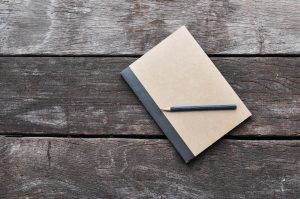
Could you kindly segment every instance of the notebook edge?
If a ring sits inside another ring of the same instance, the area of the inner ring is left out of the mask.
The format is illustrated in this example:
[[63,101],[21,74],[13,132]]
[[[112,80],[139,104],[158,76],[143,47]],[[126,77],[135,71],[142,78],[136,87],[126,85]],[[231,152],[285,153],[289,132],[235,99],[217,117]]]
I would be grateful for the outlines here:
[[142,84],[138,79],[130,67],[128,67],[123,70],[120,73],[123,78],[130,87],[135,94],[143,105],[147,111],[151,116],[163,132],[186,163],[187,163],[195,157],[196,157],[189,148],[169,121],[165,116],[157,105]]

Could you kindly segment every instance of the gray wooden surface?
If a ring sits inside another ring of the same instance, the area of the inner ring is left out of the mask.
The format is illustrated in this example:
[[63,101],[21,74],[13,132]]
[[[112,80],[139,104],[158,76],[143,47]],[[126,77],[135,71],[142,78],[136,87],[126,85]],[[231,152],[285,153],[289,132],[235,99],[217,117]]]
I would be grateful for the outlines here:
[[[13,58],[0,58],[0,108],[4,111],[0,112],[0,134],[54,134],[58,133],[68,135],[80,134],[91,135],[163,135],[132,92],[120,75],[120,71],[138,58],[115,57],[107,58],[85,57],[21,57]],[[254,115],[249,120],[230,133],[230,135],[245,136],[300,136],[300,66],[300,58],[259,57],[261,58],[244,57],[239,58],[233,57],[213,57],[212,59],[225,77],[244,101]]]
[[37,198],[159,198],[263,198],[295,198],[299,193],[300,182],[299,141],[261,141],[223,140],[212,147],[188,165],[183,162],[167,140],[123,139],[63,139],[41,138],[6,138],[0,140],[0,190],[3,198],[17,198],[21,196]]
[[[151,1],[131,0],[79,1],[61,0],[0,0],[0,198],[300,198],[300,58],[300,0],[261,1],[243,0],[208,0],[202,1],[156,0]],[[253,116],[235,129],[186,166],[182,160],[119,75],[123,69],[181,25],[186,25],[225,77],[252,112]]]
[[74,1],[68,0],[28,0],[24,1],[18,0],[4,0],[0,5],[0,26],[1,30],[0,39],[2,43],[0,47],[0,53],[5,54],[58,54],[62,55],[69,54],[142,54],[182,25],[186,25],[207,53],[212,54],[294,54],[300,53],[300,41],[299,37],[300,27],[300,0],[267,0],[263,1],[239,0],[224,1],[208,0],[201,1],[167,0],[148,1],[134,0],[106,0],[102,1],[94,0],[87,1],[83,0]]

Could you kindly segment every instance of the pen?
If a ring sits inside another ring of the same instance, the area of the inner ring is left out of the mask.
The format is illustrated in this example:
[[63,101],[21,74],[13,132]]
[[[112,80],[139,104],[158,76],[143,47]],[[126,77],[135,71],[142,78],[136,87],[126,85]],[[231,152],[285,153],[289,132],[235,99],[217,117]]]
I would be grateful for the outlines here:
[[223,110],[234,110],[238,107],[234,104],[225,104],[223,105],[211,105],[193,106],[175,106],[171,107],[163,108],[160,110],[171,112],[175,112],[192,111],[206,111]]

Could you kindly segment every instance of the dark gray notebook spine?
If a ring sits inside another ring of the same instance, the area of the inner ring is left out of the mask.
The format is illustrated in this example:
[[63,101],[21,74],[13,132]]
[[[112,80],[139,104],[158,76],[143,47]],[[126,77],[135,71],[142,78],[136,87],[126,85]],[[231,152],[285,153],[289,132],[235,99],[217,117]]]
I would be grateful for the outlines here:
[[152,98],[132,71],[128,66],[127,68],[122,71],[121,74],[124,79],[132,89],[133,91],[153,118],[164,133],[174,146],[178,152],[182,157],[186,163],[188,162],[195,157],[188,147],[181,138],[177,132],[165,116]]

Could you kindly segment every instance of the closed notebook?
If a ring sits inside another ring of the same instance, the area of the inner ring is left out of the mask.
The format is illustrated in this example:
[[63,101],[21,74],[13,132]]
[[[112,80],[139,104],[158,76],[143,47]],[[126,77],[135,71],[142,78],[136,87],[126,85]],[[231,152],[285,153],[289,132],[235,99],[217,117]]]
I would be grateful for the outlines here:
[[[158,125],[185,161],[188,162],[207,148],[251,115],[247,108],[219,71],[186,28],[182,27],[176,31],[121,72],[121,74]],[[211,105],[213,104],[237,104],[237,109],[233,110],[178,112],[165,112],[160,109],[167,107],[176,106]]]

